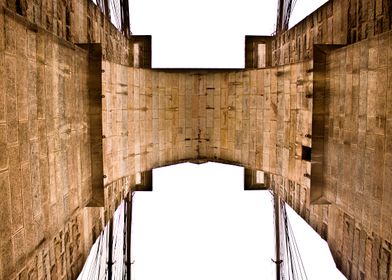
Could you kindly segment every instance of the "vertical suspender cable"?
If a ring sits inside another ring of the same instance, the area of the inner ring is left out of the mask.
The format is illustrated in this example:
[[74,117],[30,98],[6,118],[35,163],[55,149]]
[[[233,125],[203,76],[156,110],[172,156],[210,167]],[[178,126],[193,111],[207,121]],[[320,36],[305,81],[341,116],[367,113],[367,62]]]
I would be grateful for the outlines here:
[[276,261],[275,259],[276,265],[276,279],[279,280],[281,279],[281,267],[280,248],[280,199],[277,193],[275,193],[274,196],[275,216],[275,228],[276,256]]
[[113,261],[113,218],[111,218],[110,221],[109,225],[108,250],[108,280],[112,280],[113,270],[112,271]]
[[128,38],[129,38],[131,32],[130,31],[129,9],[129,4],[128,0],[120,0],[121,18],[121,30],[124,35]]
[[104,13],[110,20],[110,13],[109,0],[103,0],[104,6]]
[[133,192],[131,191],[128,195],[128,197],[126,201],[127,203],[127,214],[126,212],[127,217],[127,221],[126,228],[127,226],[126,233],[127,231],[126,250],[126,278],[127,280],[131,280],[131,234],[132,226],[131,228],[132,222],[132,210]]

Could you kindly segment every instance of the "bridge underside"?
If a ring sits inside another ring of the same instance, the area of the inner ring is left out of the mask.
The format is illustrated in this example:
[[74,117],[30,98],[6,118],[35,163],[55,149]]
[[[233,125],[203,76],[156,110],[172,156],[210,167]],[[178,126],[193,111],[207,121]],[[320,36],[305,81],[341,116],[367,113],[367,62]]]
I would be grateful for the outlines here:
[[22,1],[0,1],[0,192],[2,199],[0,203],[0,279],[76,278],[81,269],[91,245],[121,200],[132,189],[148,189],[151,185],[151,169],[183,161],[202,162],[209,160],[245,166],[245,188],[273,188],[329,243],[338,267],[350,279],[392,279],[391,249],[392,233],[392,190],[389,184],[392,180],[392,59],[391,8],[388,1],[330,1],[295,27],[275,37],[246,36],[245,69],[151,69],[151,36],[133,36],[126,38],[109,23],[93,3],[72,1],[68,4],[54,0],[45,6],[40,0],[26,7],[15,5]]

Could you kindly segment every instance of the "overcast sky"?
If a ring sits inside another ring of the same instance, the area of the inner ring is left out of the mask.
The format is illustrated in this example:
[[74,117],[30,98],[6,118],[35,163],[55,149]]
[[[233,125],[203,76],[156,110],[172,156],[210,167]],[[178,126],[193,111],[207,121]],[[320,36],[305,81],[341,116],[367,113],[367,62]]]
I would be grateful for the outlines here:
[[[242,167],[213,163],[199,165],[186,163],[153,170],[153,192],[137,192],[134,196],[132,229],[132,251],[134,263],[132,271],[134,280],[244,280],[275,279],[275,266],[271,259],[275,259],[274,222],[272,197],[268,191],[243,191],[244,170]],[[309,280],[334,280],[345,279],[336,268],[326,243],[293,211],[288,208],[288,212]]]
[[[277,0],[169,0],[130,0],[130,9],[131,29],[134,35],[152,35],[152,64],[154,68],[244,68],[244,41],[245,35],[270,35],[274,32],[276,22]],[[323,4],[327,0],[298,0],[292,15],[291,26]]]
[[[176,166],[154,170],[154,191],[150,193],[138,193],[134,196],[133,237],[133,251],[135,263],[133,268],[134,280],[152,280],[156,279],[165,280],[232,280],[237,279],[245,280],[268,279],[273,276],[273,264],[274,244],[270,242],[274,234],[269,229],[273,229],[271,199],[243,191],[243,177],[242,168],[225,165],[226,169],[215,169],[210,165],[181,164]],[[256,221],[253,212],[258,212]],[[225,172],[232,176],[222,176]]]
[[[272,194],[268,191],[243,191],[244,171],[243,167],[214,163],[198,164],[184,163],[153,170],[153,192],[135,192],[133,198],[132,243],[132,280],[257,280],[261,279],[270,280],[275,279],[276,266],[272,260],[275,259],[275,232]],[[296,240],[307,278],[294,278],[314,280],[344,280],[344,276],[337,270],[327,244],[313,229],[287,205],[287,216],[294,235],[290,235],[290,240]],[[107,273],[108,251],[107,243],[109,234],[108,226],[95,242],[78,280],[104,279]],[[124,205],[120,204],[113,216],[113,267],[114,279],[121,279],[124,272]],[[289,262],[282,254],[283,263],[282,267],[283,279],[289,279],[284,269]]]

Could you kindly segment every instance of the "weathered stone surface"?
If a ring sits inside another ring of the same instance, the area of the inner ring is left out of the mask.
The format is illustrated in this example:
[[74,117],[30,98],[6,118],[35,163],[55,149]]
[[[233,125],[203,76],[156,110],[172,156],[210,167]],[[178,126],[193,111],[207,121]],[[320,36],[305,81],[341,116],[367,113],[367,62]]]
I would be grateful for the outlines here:
[[[348,277],[354,279],[364,276],[373,279],[388,279],[390,263],[389,257],[390,251],[386,254],[389,256],[385,259],[379,251],[380,247],[379,239],[390,241],[391,220],[386,218],[386,213],[392,211],[386,207],[391,204],[389,187],[385,177],[390,169],[388,160],[390,136],[386,127],[388,123],[387,111],[388,95],[388,65],[386,57],[381,62],[379,55],[386,56],[384,49],[385,44],[392,35],[390,31],[380,36],[376,36],[358,44],[348,46],[327,55],[327,79],[328,99],[330,103],[327,114],[329,118],[328,123],[337,123],[333,134],[326,134],[325,144],[330,148],[329,152],[325,153],[326,166],[331,169],[332,173],[324,173],[325,183],[324,187],[331,201],[339,210],[351,216],[366,235],[373,249],[373,257],[364,259],[368,263],[372,258],[372,263],[364,267],[355,261],[355,256],[346,255],[343,250],[341,257],[342,262],[350,263],[350,267],[343,266],[343,270]],[[366,63],[358,63],[352,54],[361,50],[361,60],[366,57]],[[341,244],[332,244],[332,251],[339,251]],[[355,240],[350,237],[347,241],[352,247],[356,247]],[[337,181],[339,185],[337,190],[331,183]],[[343,126],[340,125],[342,113],[345,119]],[[339,85],[335,84],[336,77],[340,77]],[[342,65],[342,60],[347,67],[337,67]],[[332,105],[333,100],[342,100]],[[345,148],[341,148],[342,139]],[[343,233],[334,232],[346,236],[344,230]],[[339,171],[343,169],[342,178]],[[335,110],[339,104],[341,109]],[[375,263],[381,264],[375,268]],[[344,95],[344,102],[340,97]],[[353,97],[358,94],[358,99]],[[378,240],[372,237],[377,236]]]
[[[143,174],[156,167],[186,160],[214,160],[237,164],[265,172],[266,186],[273,188],[329,243],[338,266],[351,279],[391,279],[392,203],[391,181],[392,160],[391,59],[390,6],[386,0],[330,1],[291,30],[269,39],[265,63],[271,68],[236,70],[146,70],[151,63],[150,48],[151,38],[142,36],[127,40],[111,26],[91,1],[51,1],[17,1],[8,1],[0,14],[0,180],[1,203],[0,279],[76,278],[89,249],[103,225],[126,193],[143,179]],[[302,146],[313,147],[313,135],[324,135],[323,172],[325,196],[330,205],[311,205],[311,163],[302,160]],[[314,44],[352,44],[326,54],[324,78],[317,75],[317,61],[312,61]],[[102,53],[92,55],[98,65],[92,70],[87,53],[73,43],[94,43],[101,43]],[[96,194],[92,186],[98,186],[104,208],[84,208]],[[324,124],[311,127],[316,113],[325,115]],[[324,90],[324,109],[315,105],[319,100],[319,90]],[[247,49],[248,60],[255,66],[254,50]],[[325,78],[322,88],[316,83]],[[92,168],[104,173],[94,173]]]
[[[2,28],[1,41],[6,47],[0,47],[0,148],[1,152],[0,161],[1,200],[0,209],[2,221],[1,230],[0,279],[10,279],[28,277],[34,279],[43,278],[51,273],[53,278],[68,274],[73,279],[81,268],[81,258],[88,247],[80,235],[83,230],[80,223],[81,217],[97,217],[98,213],[85,214],[82,207],[91,195],[87,189],[91,189],[91,155],[89,147],[82,151],[79,145],[84,142],[90,144],[89,127],[86,123],[89,108],[87,76],[88,56],[87,52],[67,43],[40,29],[36,29],[27,21],[9,11],[1,11],[0,20]],[[67,238],[71,243],[68,256],[62,258],[62,271],[55,269],[57,261],[46,253],[40,254],[41,250],[48,252],[53,246],[52,237],[69,224],[75,229],[74,219],[78,219],[78,232]],[[83,172],[81,166],[82,153],[86,153]]]
[[293,28],[281,34],[272,40],[272,65],[281,65],[300,61],[313,57],[313,44],[352,44],[378,35],[391,30],[391,8],[390,3],[386,0],[372,1],[374,0],[359,0],[343,1],[336,0],[329,1],[313,13],[294,26]]

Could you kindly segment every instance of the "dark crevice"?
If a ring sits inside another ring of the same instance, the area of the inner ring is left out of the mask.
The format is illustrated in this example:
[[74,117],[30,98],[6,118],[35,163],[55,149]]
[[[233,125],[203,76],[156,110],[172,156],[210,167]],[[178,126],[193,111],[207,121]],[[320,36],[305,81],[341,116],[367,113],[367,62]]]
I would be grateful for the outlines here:
[[302,146],[302,160],[309,161],[311,161],[311,148],[306,146]]
[[20,0],[16,0],[16,13],[21,14],[19,15],[23,15],[23,11],[21,2]]

